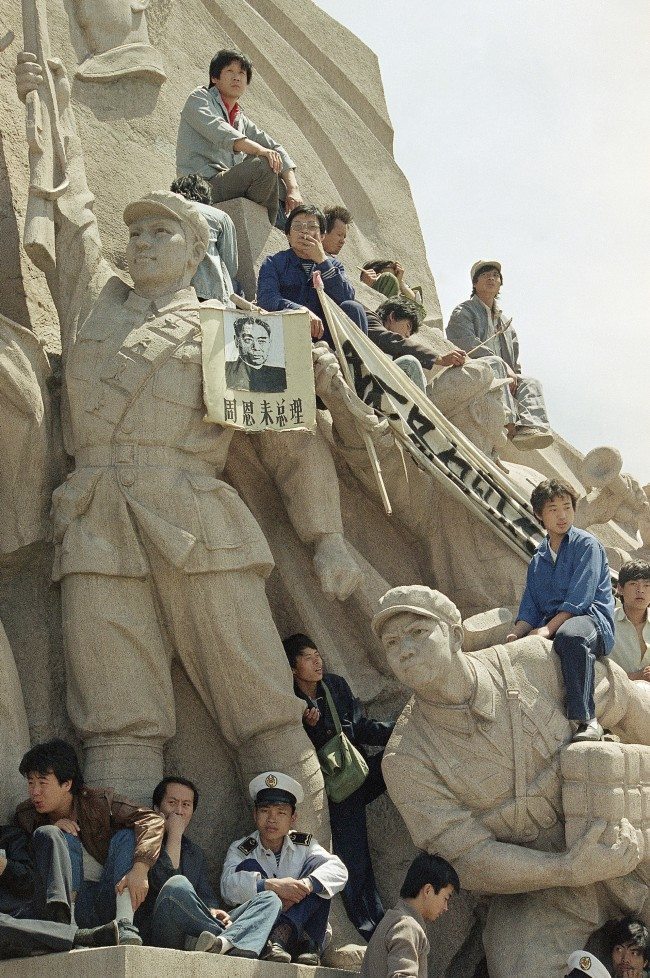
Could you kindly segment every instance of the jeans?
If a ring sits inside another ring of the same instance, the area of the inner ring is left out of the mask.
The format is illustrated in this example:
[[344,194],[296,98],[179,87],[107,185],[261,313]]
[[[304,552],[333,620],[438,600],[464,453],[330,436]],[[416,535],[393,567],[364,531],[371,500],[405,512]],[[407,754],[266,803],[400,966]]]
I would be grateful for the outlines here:
[[77,893],[75,908],[75,917],[78,927],[89,928],[105,924],[116,917],[116,898],[115,885],[133,866],[135,847],[135,835],[132,829],[122,829],[115,833],[111,839],[107,858],[102,870],[101,879],[97,882],[83,880],[83,856],[81,839],[65,833],[71,860],[73,888]]
[[232,922],[226,928],[210,914],[210,909],[198,896],[189,880],[184,875],[174,875],[164,884],[159,893],[154,907],[151,924],[152,944],[158,947],[184,949],[186,937],[198,937],[204,930],[218,936],[223,934],[231,944],[240,949],[251,951],[259,955],[282,908],[280,897],[269,891],[260,892],[255,898],[228,912]]
[[599,631],[593,620],[587,615],[571,617],[556,631],[553,641],[553,647],[560,659],[565,688],[567,717],[572,721],[587,722],[595,717],[594,689],[595,681],[595,659],[605,654],[604,645]]
[[413,355],[407,354],[394,359],[394,364],[402,370],[418,387],[422,392],[426,394],[426,380],[423,368],[420,362]]

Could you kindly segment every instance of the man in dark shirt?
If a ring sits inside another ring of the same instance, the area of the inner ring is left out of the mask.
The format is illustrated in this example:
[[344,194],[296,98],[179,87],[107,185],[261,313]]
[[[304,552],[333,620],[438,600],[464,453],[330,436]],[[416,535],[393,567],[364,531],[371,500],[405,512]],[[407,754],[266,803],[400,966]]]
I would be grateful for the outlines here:
[[184,777],[168,776],[157,785],[153,793],[153,808],[165,818],[165,835],[160,856],[149,872],[149,894],[136,916],[137,925],[146,942],[161,947],[210,952],[254,959],[258,957],[282,908],[280,897],[269,891],[262,892],[230,913],[218,908],[218,901],[209,878],[208,866],[204,851],[187,837],[186,832],[195,812],[199,796],[196,786]]
[[395,722],[385,722],[366,717],[361,702],[354,696],[344,677],[332,674],[324,675],[322,658],[313,641],[307,635],[295,634],[284,640],[283,644],[294,676],[294,692],[307,703],[303,718],[305,729],[317,751],[337,733],[325,695],[324,684],[329,691],[344,733],[366,758],[369,772],[364,783],[345,800],[337,803],[329,799],[329,807],[333,852],[340,857],[348,870],[348,880],[342,895],[347,914],[361,935],[368,940],[385,913],[376,886],[367,837],[366,806],[387,790],[380,770],[383,751],[367,757],[363,746],[386,746]]

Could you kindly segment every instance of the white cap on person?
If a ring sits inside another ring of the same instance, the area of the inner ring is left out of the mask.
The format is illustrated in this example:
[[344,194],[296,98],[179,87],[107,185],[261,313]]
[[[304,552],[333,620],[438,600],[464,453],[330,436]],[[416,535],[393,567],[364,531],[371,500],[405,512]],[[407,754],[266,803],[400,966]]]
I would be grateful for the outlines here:
[[280,772],[268,771],[261,774],[252,779],[249,784],[249,795],[255,804],[276,804],[287,803],[293,806],[303,801],[304,792],[300,784],[292,778]]
[[567,964],[567,975],[575,970],[592,978],[612,978],[609,972],[604,966],[594,955],[584,950],[577,950],[570,955]]

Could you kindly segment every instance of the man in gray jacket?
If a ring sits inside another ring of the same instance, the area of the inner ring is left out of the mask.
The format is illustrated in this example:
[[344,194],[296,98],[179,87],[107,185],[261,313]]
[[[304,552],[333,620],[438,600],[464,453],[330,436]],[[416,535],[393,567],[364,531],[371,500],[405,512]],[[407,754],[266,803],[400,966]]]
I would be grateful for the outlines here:
[[281,199],[285,215],[303,202],[295,176],[295,165],[282,146],[243,114],[239,103],[252,79],[252,63],[242,52],[223,49],[216,54],[210,63],[208,88],[199,87],[190,94],[182,110],[177,141],[177,172],[180,177],[197,172],[207,180],[212,188],[212,198],[215,203],[243,196],[267,207],[270,222],[283,228],[282,211],[278,216],[278,206]]
[[516,447],[523,450],[548,447],[554,440],[549,425],[541,384],[536,379],[522,375],[519,360],[519,346],[516,333],[509,321],[505,319],[496,301],[503,281],[500,262],[491,260],[479,260],[471,267],[472,293],[470,299],[461,303],[453,310],[447,329],[447,338],[475,357],[487,358],[497,377],[510,379],[509,385],[503,387],[508,436]]

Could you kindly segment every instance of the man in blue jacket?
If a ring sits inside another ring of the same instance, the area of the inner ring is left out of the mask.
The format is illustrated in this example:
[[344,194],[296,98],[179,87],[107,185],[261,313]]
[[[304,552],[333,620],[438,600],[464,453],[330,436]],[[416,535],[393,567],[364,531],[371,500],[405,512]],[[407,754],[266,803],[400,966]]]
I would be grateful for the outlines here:
[[393,730],[394,722],[384,722],[367,717],[362,706],[343,677],[333,674],[324,674],[322,658],[313,641],[305,634],[295,634],[282,641],[294,676],[294,691],[306,704],[302,722],[317,752],[335,735],[336,730],[323,687],[327,686],[339,718],[342,730],[354,745],[366,758],[369,772],[363,784],[342,802],[329,801],[329,809],[333,852],[340,857],[348,870],[348,882],[341,894],[349,918],[362,936],[368,941],[385,913],[376,885],[371,861],[367,834],[366,807],[387,789],[381,771],[382,751],[367,757],[363,746],[385,747]]
[[301,204],[293,209],[287,217],[285,231],[288,240],[289,248],[265,259],[260,269],[258,281],[257,300],[262,308],[269,311],[294,310],[308,310],[310,317],[312,339],[324,339],[333,347],[332,338],[324,318],[323,310],[316,290],[312,282],[313,272],[319,272],[327,295],[365,334],[369,333],[365,309],[355,298],[355,292],[347,277],[342,263],[336,258],[326,254],[322,242],[326,227],[325,216],[315,205]]
[[207,861],[203,850],[185,835],[198,803],[198,790],[192,782],[182,777],[168,776],[153,789],[153,808],[165,817],[165,834],[161,855],[149,872],[149,895],[137,914],[139,928],[147,943],[162,947],[208,952],[257,959],[282,908],[280,897],[269,891],[261,893],[229,914],[218,907],[218,901],[209,878]]
[[532,491],[531,504],[535,515],[547,532],[547,536],[538,547],[528,567],[526,586],[513,632],[508,635],[508,642],[530,635],[538,635],[552,640],[554,649],[560,659],[565,689],[567,716],[575,724],[574,741],[599,741],[605,732],[596,718],[594,696],[596,657],[607,655],[614,646],[614,603],[608,562],[603,545],[589,532],[574,527],[576,493],[570,485],[559,480],[544,480]]

